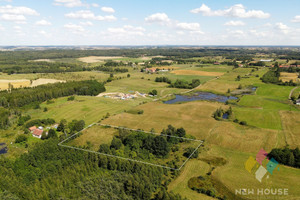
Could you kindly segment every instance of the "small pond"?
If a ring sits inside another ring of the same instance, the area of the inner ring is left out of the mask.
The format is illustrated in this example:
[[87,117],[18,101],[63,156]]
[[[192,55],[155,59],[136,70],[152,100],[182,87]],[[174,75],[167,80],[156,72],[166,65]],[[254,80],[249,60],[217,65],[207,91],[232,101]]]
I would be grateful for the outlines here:
[[229,116],[228,113],[224,113],[222,117],[224,119],[228,119]]
[[200,100],[215,101],[223,103],[225,103],[227,100],[238,99],[237,97],[231,96],[218,95],[213,93],[207,92],[197,92],[192,95],[174,95],[176,96],[175,99],[170,100],[163,102],[166,104],[173,104],[179,102],[187,102]]
[[5,143],[0,143],[0,155],[3,154],[7,153],[7,147]]

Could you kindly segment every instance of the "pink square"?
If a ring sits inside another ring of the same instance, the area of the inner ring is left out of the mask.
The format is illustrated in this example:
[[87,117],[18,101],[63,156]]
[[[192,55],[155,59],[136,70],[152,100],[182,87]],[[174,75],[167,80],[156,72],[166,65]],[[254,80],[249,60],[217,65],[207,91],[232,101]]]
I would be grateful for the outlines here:
[[262,161],[267,157],[268,154],[263,148],[261,149],[260,150],[257,154],[256,157],[256,161],[262,165]]

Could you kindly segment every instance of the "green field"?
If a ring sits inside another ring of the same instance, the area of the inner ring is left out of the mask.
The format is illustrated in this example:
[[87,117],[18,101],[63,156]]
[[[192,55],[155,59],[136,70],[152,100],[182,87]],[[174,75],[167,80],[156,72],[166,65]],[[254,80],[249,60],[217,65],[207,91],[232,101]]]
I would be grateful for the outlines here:
[[[31,110],[26,113],[31,115],[33,119],[52,118],[58,122],[62,119],[66,119],[70,121],[74,119],[79,120],[84,120],[87,125],[100,121],[108,112],[111,116],[112,115],[123,112],[133,107],[138,105],[144,101],[148,100],[143,98],[138,98],[134,100],[117,100],[101,97],[76,96],[74,101],[67,101],[66,97],[62,98],[58,98],[53,104],[42,103],[41,106],[42,109],[38,110]],[[48,107],[48,112],[43,112],[43,108]]]

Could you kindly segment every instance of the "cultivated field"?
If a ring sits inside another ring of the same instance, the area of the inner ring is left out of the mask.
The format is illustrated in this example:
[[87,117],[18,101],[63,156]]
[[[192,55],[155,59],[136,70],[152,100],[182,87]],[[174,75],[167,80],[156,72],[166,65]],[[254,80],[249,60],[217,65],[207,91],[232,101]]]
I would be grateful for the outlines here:
[[24,79],[20,80],[0,80],[0,90],[4,90],[9,88],[9,84],[10,84],[14,87],[12,88],[16,88],[29,87],[30,85],[30,80],[27,80]]
[[299,81],[299,77],[298,79],[299,74],[297,73],[292,73],[282,72],[280,73],[280,77],[279,79],[283,82],[288,82],[292,80],[294,83],[298,83]]

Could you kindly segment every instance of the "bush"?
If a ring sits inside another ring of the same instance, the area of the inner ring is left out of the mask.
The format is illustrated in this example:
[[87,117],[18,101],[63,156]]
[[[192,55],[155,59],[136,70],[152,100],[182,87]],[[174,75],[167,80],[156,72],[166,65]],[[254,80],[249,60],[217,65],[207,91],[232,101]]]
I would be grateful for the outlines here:
[[246,121],[242,121],[238,124],[243,125],[247,125],[247,122]]
[[15,143],[20,143],[26,141],[27,141],[27,136],[25,135],[20,135],[16,138]]
[[67,101],[71,101],[75,100],[75,96],[72,96],[68,97]]

